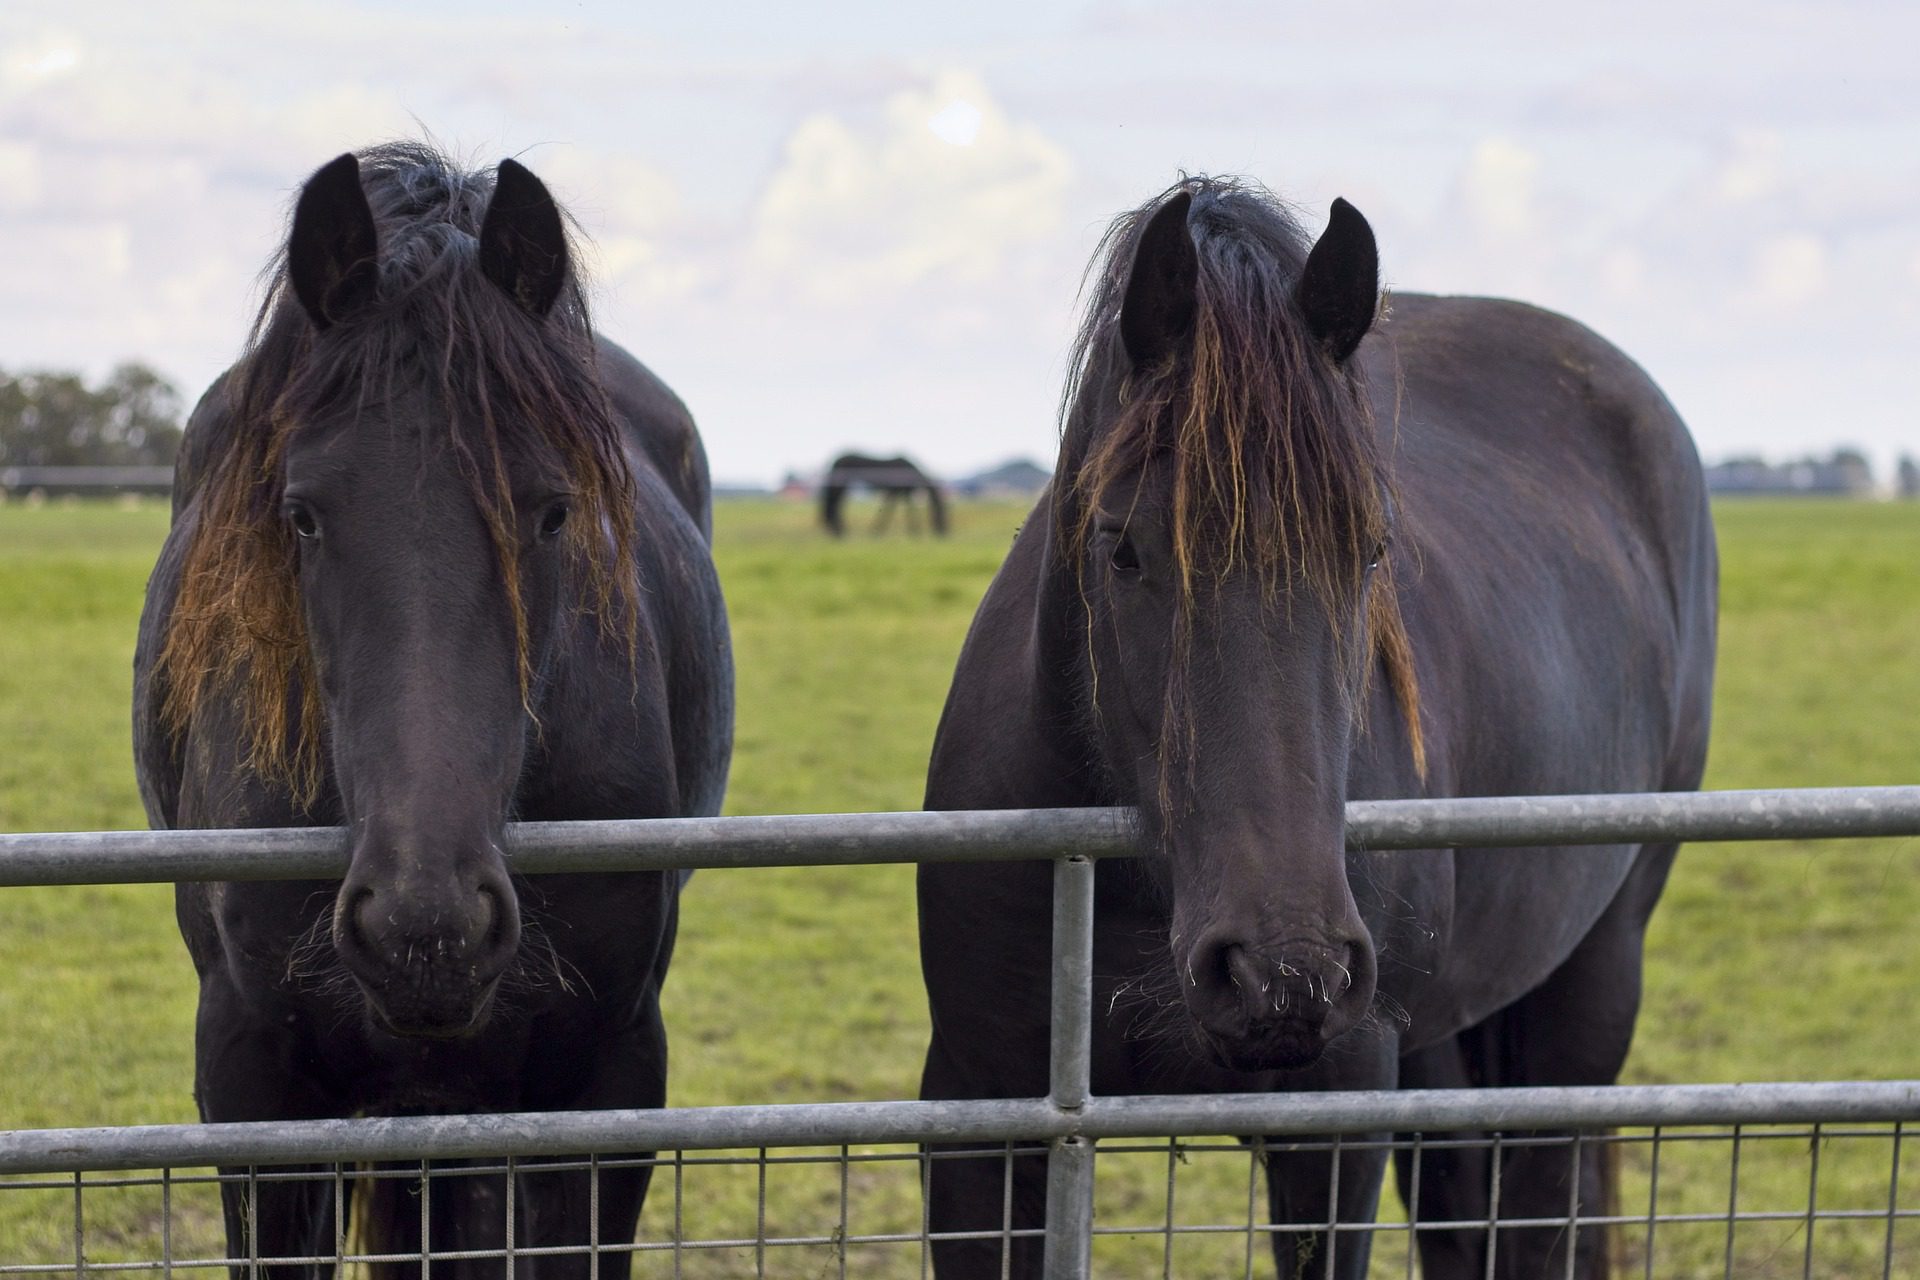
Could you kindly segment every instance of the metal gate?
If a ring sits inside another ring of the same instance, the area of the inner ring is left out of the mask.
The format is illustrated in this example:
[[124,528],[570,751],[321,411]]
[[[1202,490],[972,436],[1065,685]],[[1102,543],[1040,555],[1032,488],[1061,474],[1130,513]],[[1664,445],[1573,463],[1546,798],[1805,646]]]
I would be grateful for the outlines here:
[[[0,1275],[207,1274],[230,1263],[399,1261],[427,1265],[427,1249],[394,1258],[368,1256],[341,1232],[330,1252],[310,1259],[231,1259],[175,1249],[176,1203],[225,1181],[327,1180],[340,1207],[355,1189],[383,1179],[493,1178],[502,1189],[504,1241],[482,1255],[527,1260],[546,1254],[633,1255],[686,1275],[702,1250],[723,1250],[764,1276],[790,1251],[814,1250],[806,1274],[869,1274],[861,1249],[887,1247],[923,1275],[934,1234],[922,1216],[916,1230],[863,1231],[850,1218],[850,1179],[867,1165],[905,1168],[923,1188],[936,1154],[925,1143],[966,1144],[1006,1162],[1009,1202],[996,1240],[1042,1234],[1048,1276],[1088,1276],[1096,1237],[1144,1238],[1159,1252],[1156,1273],[1177,1275],[1176,1247],[1206,1236],[1244,1240],[1245,1274],[1255,1275],[1259,1241],[1277,1229],[1326,1232],[1316,1265],[1330,1275],[1341,1243],[1359,1233],[1397,1244],[1412,1277],[1415,1231],[1482,1231],[1492,1252],[1506,1230],[1629,1228],[1641,1234],[1644,1275],[1655,1275],[1656,1232],[1725,1235],[1723,1276],[1736,1273],[1736,1235],[1745,1225],[1787,1222],[1804,1231],[1799,1265],[1775,1273],[1893,1275],[1918,1209],[1901,1205],[1899,1173],[1906,1126],[1920,1120],[1920,1081],[1132,1097],[1089,1096],[1094,863],[1134,851],[1128,810],[1033,810],[525,824],[510,831],[510,865],[517,874],[864,863],[1052,859],[1054,867],[1051,1090],[1044,1099],[868,1102],[0,1132],[0,1197],[35,1195],[62,1226],[58,1254],[0,1261]],[[1920,835],[1920,786],[1701,793],[1353,802],[1347,806],[1347,844],[1355,851]],[[1647,1187],[1646,1206],[1525,1220],[1500,1216],[1497,1192],[1486,1216],[1445,1222],[1341,1223],[1261,1222],[1256,1193],[1260,1163],[1276,1150],[1323,1152],[1333,1172],[1344,1155],[1389,1146],[1402,1153],[1417,1196],[1422,1160],[1465,1147],[1485,1152],[1493,1170],[1533,1148],[1606,1143],[1634,1153]],[[340,877],[347,854],[335,829],[0,835],[0,886]],[[651,1149],[657,1199],[672,1179],[672,1229],[659,1237],[550,1247],[516,1242],[514,1198],[521,1179],[584,1170],[596,1198],[599,1173]],[[1095,1222],[1096,1142],[1103,1157],[1165,1163],[1165,1218]],[[703,1239],[685,1220],[699,1205],[688,1179],[709,1166],[745,1169],[759,1180],[756,1230]],[[814,1233],[768,1230],[769,1178],[808,1165],[839,1177],[838,1222]],[[1177,1171],[1214,1157],[1246,1167],[1246,1221],[1185,1223],[1175,1218]],[[157,1205],[155,1239],[105,1246],[89,1235],[88,1196],[137,1193]],[[1047,1161],[1045,1229],[1016,1229],[1010,1201],[1014,1161]],[[1822,1203],[1821,1159],[1885,1171],[1883,1199]],[[1816,1270],[1815,1233],[1846,1233],[1845,1271]],[[1714,1168],[1711,1190],[1673,1199],[1677,1165]],[[1804,1202],[1752,1201],[1754,1181],[1804,1183]],[[433,1196],[421,1191],[422,1240]]]

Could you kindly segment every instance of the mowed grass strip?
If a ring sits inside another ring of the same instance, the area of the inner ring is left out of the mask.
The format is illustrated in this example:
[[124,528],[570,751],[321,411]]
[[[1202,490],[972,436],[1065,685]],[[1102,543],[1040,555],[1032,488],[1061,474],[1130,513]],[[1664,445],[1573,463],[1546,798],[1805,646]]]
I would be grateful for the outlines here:
[[[867,509],[842,543],[817,533],[808,508],[770,501],[722,503],[715,536],[739,665],[739,720],[729,813],[913,809],[920,800],[927,750],[965,628],[1025,509],[960,505],[951,540],[870,535]],[[1653,929],[1642,1026],[1627,1078],[1642,1082],[1920,1076],[1920,1038],[1914,1035],[1920,841],[1698,846],[1685,850]],[[1761,501],[1720,504],[1724,615],[1710,787],[1915,782],[1913,709],[1920,701],[1920,505]],[[909,867],[702,872],[689,887],[666,1005],[673,1042],[672,1101],[678,1105],[906,1097],[915,1093],[926,1022],[917,964]],[[0,830],[140,827],[128,747],[129,669],[142,588],[167,522],[163,504],[0,507]],[[164,886],[0,891],[0,1128],[190,1120],[193,979]],[[1248,1158],[1233,1151],[1197,1149],[1176,1158],[1181,1222],[1245,1222]],[[71,1256],[70,1196],[0,1187],[0,1261]],[[759,1227],[754,1171],[702,1164],[682,1171],[687,1229],[752,1237]],[[839,1228],[839,1175],[796,1164],[769,1173],[768,1231],[831,1235]],[[917,1167],[894,1161],[856,1166],[848,1180],[852,1232],[917,1229]],[[1165,1215],[1166,1155],[1116,1153],[1102,1176],[1102,1221],[1153,1223]],[[1821,1207],[1886,1205],[1886,1144],[1832,1142],[1821,1171]],[[89,1193],[89,1232],[111,1256],[156,1257],[155,1195]],[[1664,1154],[1659,1207],[1725,1202],[1725,1146],[1688,1158]],[[1739,1231],[1737,1274],[1794,1274],[1802,1264],[1796,1224]],[[1658,1275],[1718,1275],[1725,1234],[1667,1230],[1653,1241]],[[1755,1204],[1805,1204],[1807,1143],[1791,1158],[1743,1159]],[[1815,1237],[1817,1274],[1873,1272],[1879,1233],[1823,1223]],[[1160,1242],[1101,1241],[1102,1274],[1159,1274]],[[852,1274],[917,1274],[917,1248],[875,1245],[849,1253]],[[1244,1242],[1181,1240],[1178,1273],[1207,1274],[1244,1253]],[[685,1274],[728,1275],[752,1269],[752,1249],[690,1254]],[[671,1238],[674,1178],[657,1180],[643,1238]],[[774,1254],[769,1274],[828,1274],[830,1253]],[[1645,1144],[1627,1158],[1626,1211],[1645,1212]],[[202,1250],[219,1248],[212,1205],[193,1202],[188,1233]]]

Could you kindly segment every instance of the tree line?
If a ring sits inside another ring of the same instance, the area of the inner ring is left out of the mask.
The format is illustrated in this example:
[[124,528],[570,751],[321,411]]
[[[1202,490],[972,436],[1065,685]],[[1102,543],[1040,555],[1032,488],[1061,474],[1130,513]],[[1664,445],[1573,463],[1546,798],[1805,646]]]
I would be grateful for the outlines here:
[[102,381],[90,385],[81,374],[70,371],[0,371],[0,466],[172,466],[182,437],[183,400],[178,390],[166,379],[141,363],[129,362],[115,367]]

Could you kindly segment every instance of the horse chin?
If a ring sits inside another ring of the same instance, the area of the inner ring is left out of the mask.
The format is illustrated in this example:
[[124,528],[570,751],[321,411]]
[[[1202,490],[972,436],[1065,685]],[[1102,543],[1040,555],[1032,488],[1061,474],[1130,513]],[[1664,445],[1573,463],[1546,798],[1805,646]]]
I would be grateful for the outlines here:
[[1247,1033],[1230,1037],[1203,1030],[1201,1038],[1213,1060],[1220,1066],[1236,1072],[1251,1073],[1302,1069],[1316,1064],[1328,1046],[1318,1027],[1309,1028],[1285,1025],[1267,1028],[1251,1028]]
[[370,1021],[378,1030],[395,1037],[413,1040],[451,1041],[469,1038],[481,1032],[487,1025],[494,1009],[495,984],[489,984],[477,997],[469,993],[413,992],[402,994],[390,991],[379,994],[367,993],[365,1004]]

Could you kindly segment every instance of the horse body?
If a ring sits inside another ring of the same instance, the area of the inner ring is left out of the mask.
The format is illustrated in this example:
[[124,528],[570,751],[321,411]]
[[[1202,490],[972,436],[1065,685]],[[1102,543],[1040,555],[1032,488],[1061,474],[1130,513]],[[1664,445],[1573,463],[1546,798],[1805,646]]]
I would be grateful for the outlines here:
[[[658,1003],[674,939],[681,876],[666,872],[511,880],[500,855],[507,821],[705,815],[719,810],[731,751],[732,681],[725,614],[708,547],[710,512],[706,461],[690,416],[668,389],[633,358],[491,268],[472,294],[476,307],[519,306],[471,325],[481,342],[555,344],[556,356],[522,387],[498,358],[472,360],[478,406],[436,378],[433,345],[385,295],[428,290],[397,267],[362,313],[335,317],[299,289],[299,235],[318,187],[349,203],[362,174],[329,165],[304,193],[288,258],[294,286],[270,305],[254,349],[195,408],[176,482],[174,523],[150,584],[135,665],[135,758],[150,819],[156,827],[343,826],[352,861],[346,882],[181,884],[176,913],[201,981],[195,1095],[205,1121],[664,1105],[666,1044]],[[307,732],[322,733],[321,767],[309,786],[286,761],[262,763],[247,671],[211,666],[184,722],[176,707],[184,664],[170,660],[193,587],[208,545],[269,534],[231,526],[234,486],[270,485],[262,528],[291,520],[300,623],[311,659],[284,686],[286,756]],[[337,1224],[328,1184],[275,1183],[226,1191],[229,1246],[236,1256],[331,1256],[337,1232],[376,1251],[494,1249],[506,1240],[505,1180],[496,1175],[379,1182]],[[497,184],[455,172],[422,148],[371,152],[364,186],[381,204],[381,251],[396,258],[439,236],[452,271],[469,270],[481,204],[542,207],[544,188],[508,161]],[[292,343],[288,387],[384,322],[400,355],[293,410],[268,477],[235,481],[236,462],[266,430],[255,391],[278,340]],[[591,1237],[585,1173],[522,1174],[517,1243],[584,1247]],[[601,1172],[599,1238],[629,1240],[648,1181],[645,1169]],[[605,418],[568,447],[557,433],[569,403]],[[520,250],[565,273],[564,239],[540,241],[538,225]],[[619,576],[599,588],[636,605],[622,627],[588,583],[605,566]],[[587,1275],[585,1257],[533,1259],[535,1275]],[[440,1263],[436,1275],[500,1275],[500,1262]],[[325,1267],[267,1268],[275,1276],[330,1275]],[[602,1274],[624,1274],[625,1254],[601,1259]]]
[[[1713,645],[1714,548],[1696,454],[1677,415],[1637,366],[1579,325],[1531,307],[1480,299],[1403,296],[1364,342],[1373,293],[1370,234],[1346,352],[1337,322],[1315,328],[1328,378],[1349,378],[1360,403],[1346,428],[1375,434],[1392,476],[1358,473],[1391,497],[1390,583],[1407,642],[1399,675],[1385,646],[1361,654],[1373,677],[1343,704],[1340,618],[1298,577],[1274,594],[1223,571],[1198,590],[1188,640],[1147,599],[1171,562],[1166,448],[1143,448],[1104,497],[1087,495],[1118,404],[1152,399],[1171,378],[1170,415],[1180,417],[1194,323],[1175,324],[1172,363],[1156,366],[1131,349],[1156,316],[1155,206],[1192,239],[1234,269],[1278,242],[1282,258],[1264,268],[1295,292],[1283,322],[1314,327],[1307,268],[1247,193],[1197,180],[1119,225],[1107,280],[1090,313],[1058,470],[978,610],[935,741],[926,806],[944,809],[1140,805],[1143,856],[1101,868],[1096,895],[1093,1091],[1108,1095],[1462,1084],[1611,1083],[1623,1062],[1638,1001],[1641,936],[1674,854],[1671,846],[1340,854],[1339,807],[1346,799],[1691,789],[1705,756]],[[1038,864],[924,866],[919,877],[923,964],[934,1025],[922,1090],[930,1098],[1034,1096],[1047,1092],[1049,868]],[[1597,1161],[1511,1152],[1502,1177],[1503,1213],[1564,1213],[1574,1175],[1589,1213],[1603,1193]],[[998,1230],[1005,1191],[999,1160],[937,1162],[931,1191],[934,1230]],[[1484,1160],[1426,1154],[1421,1216],[1483,1214],[1489,1192]],[[1325,1221],[1329,1189],[1324,1155],[1269,1158],[1274,1221]],[[1563,1274],[1565,1241],[1538,1230],[1501,1234],[1500,1275]],[[1428,1276],[1483,1275],[1485,1233],[1421,1237]],[[1372,1217],[1385,1161],[1349,1153],[1340,1163],[1340,1219]],[[1039,1160],[1023,1160],[1013,1170],[1014,1226],[1037,1226],[1046,1195]],[[943,1275],[1000,1274],[999,1242],[941,1245]],[[1281,1274],[1321,1273],[1324,1233],[1277,1233]],[[1191,737],[1157,738],[1156,713],[1178,696],[1191,711]],[[1347,1236],[1328,1275],[1364,1275],[1366,1247]],[[1014,1242],[1013,1273],[1034,1271],[1038,1244]],[[1582,1274],[1605,1268],[1588,1231]]]
[[880,493],[883,503],[874,527],[875,534],[885,531],[896,505],[904,508],[907,531],[916,532],[914,497],[920,492],[926,495],[930,530],[939,537],[947,533],[947,513],[941,485],[910,459],[904,456],[881,458],[858,454],[845,454],[835,458],[821,484],[821,521],[831,535],[839,538],[845,534],[843,506],[849,490],[862,485]]

